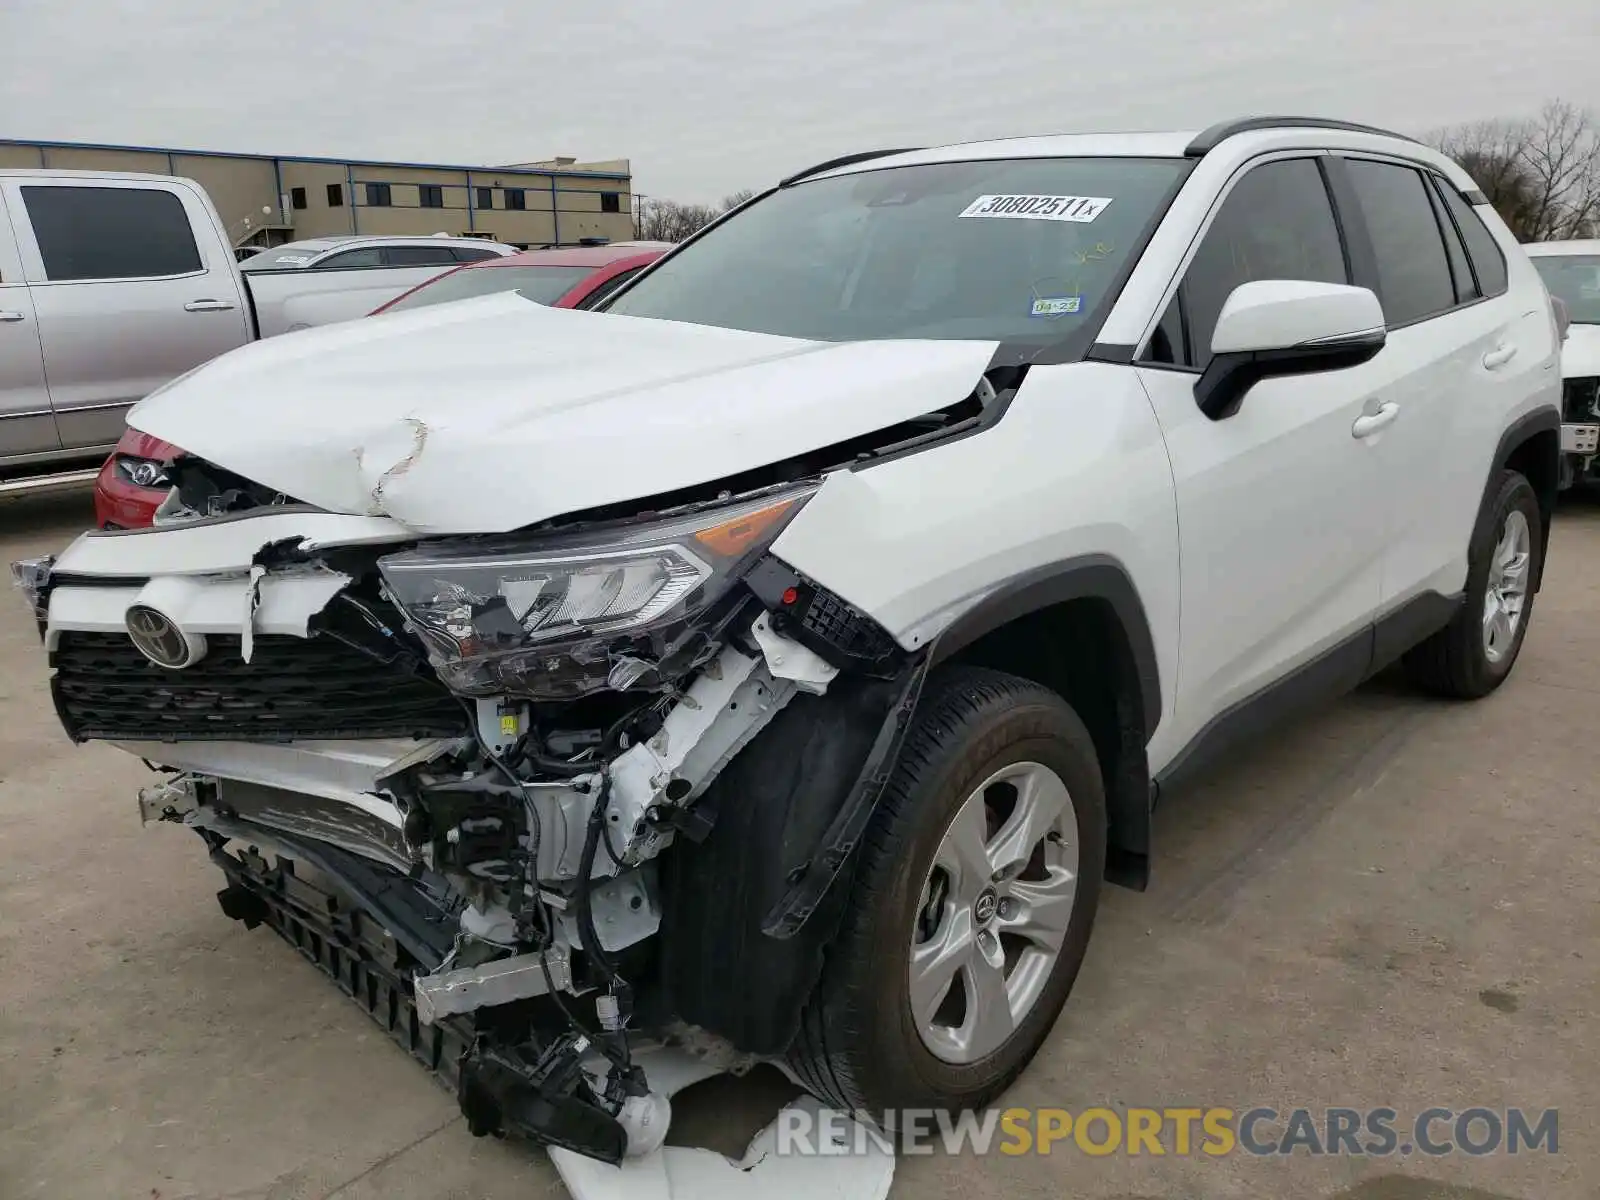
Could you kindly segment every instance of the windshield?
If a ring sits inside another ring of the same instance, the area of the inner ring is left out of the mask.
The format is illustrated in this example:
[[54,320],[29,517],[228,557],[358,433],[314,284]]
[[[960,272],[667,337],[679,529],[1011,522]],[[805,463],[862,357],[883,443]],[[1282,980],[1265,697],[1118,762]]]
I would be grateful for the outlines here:
[[1531,258],[1550,293],[1565,302],[1572,324],[1600,324],[1600,255],[1542,255]]
[[494,293],[514,290],[527,299],[542,304],[552,304],[578,283],[596,271],[595,267],[571,266],[538,266],[508,267],[493,266],[457,270],[437,278],[391,304],[385,311],[392,312]]
[[665,260],[620,294],[606,311],[818,340],[911,339],[978,339],[1041,344],[1058,341],[1092,320],[1187,168],[1182,160],[1077,159],[974,161],[873,170],[796,184],[766,197]]
[[258,270],[290,269],[304,267],[311,258],[327,249],[326,245],[308,245],[300,243],[286,243],[254,255],[240,263],[240,269],[245,271]]

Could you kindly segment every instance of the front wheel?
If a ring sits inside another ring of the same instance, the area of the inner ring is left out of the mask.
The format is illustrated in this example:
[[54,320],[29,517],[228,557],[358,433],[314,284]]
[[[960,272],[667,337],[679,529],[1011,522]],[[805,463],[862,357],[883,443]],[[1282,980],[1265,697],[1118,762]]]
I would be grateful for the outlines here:
[[1104,871],[1106,822],[1102,777],[1091,737],[1073,710],[1055,692],[1000,672],[962,667],[932,677],[890,782],[865,836],[843,927],[829,951],[818,989],[808,1003],[790,1062],[804,1084],[834,1106],[878,1115],[898,1108],[982,1108],[1011,1083],[1036,1053],[1068,996],[1087,948]]
[[1463,602],[1450,624],[1407,653],[1403,660],[1406,670],[1419,683],[1440,695],[1476,700],[1494,690],[1509,676],[1525,637],[1535,596],[1534,583],[1540,577],[1542,546],[1542,518],[1537,498],[1525,476],[1507,469],[1499,474],[1495,493],[1483,509],[1469,547],[1467,585]]

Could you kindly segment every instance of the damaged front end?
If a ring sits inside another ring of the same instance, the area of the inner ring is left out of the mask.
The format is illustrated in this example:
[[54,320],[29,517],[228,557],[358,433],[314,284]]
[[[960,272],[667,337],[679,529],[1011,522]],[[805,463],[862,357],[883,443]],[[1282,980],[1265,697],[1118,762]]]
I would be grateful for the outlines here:
[[664,1091],[648,1076],[641,1050],[687,1038],[730,1062],[784,1053],[838,912],[829,887],[849,860],[914,702],[923,664],[868,618],[770,554],[770,545],[813,495],[816,483],[786,483],[630,519],[549,525],[525,534],[421,540],[393,520],[315,512],[277,495],[136,534],[87,534],[57,559],[13,566],[47,639],[56,709],[74,740],[109,740],[155,765],[165,777],[140,795],[141,815],[194,827],[227,877],[223,910],[249,925],[268,923],[320,966],[456,1091],[474,1133],[520,1135],[610,1163],[657,1147],[666,1129]]

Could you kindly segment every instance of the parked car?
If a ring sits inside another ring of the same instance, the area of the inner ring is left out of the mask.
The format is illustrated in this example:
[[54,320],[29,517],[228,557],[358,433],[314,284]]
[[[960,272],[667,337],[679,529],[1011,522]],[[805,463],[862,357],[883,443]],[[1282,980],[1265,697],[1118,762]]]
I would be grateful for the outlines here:
[[592,308],[672,248],[670,244],[637,244],[530,251],[450,270],[377,308],[373,314],[400,311],[512,289],[531,301],[566,308]]
[[[527,252],[457,267],[388,302],[373,313],[396,312],[501,291],[515,291],[525,299],[567,308],[593,307],[670,249],[670,244],[637,244],[626,247],[584,248]],[[171,489],[168,467],[179,449],[130,428],[108,458],[95,480],[96,523],[102,529],[142,528],[151,524],[155,513]]]
[[420,236],[350,235],[305,239],[275,246],[243,263],[240,268],[247,272],[287,270],[346,269],[356,268],[436,266],[448,269],[462,263],[472,263],[518,253],[516,247],[483,239],[437,235]]
[[1600,483],[1600,240],[1570,240],[1530,244],[1525,247],[1550,294],[1564,304],[1568,327],[1561,357],[1563,395],[1562,462],[1562,487],[1578,482]]
[[829,1106],[859,1113],[985,1107],[1017,1077],[1049,1034],[1084,960],[1103,882],[1143,888],[1151,866],[1151,803],[1258,733],[1400,660],[1420,685],[1449,697],[1485,697],[1514,669],[1540,585],[1557,482],[1561,420],[1556,315],[1531,261],[1462,168],[1425,145],[1366,126],[1265,117],[1191,133],[1052,136],[850,156],[801,172],[704,230],[589,313],[493,295],[243,348],[149,396],[129,418],[136,430],[181,445],[170,524],[130,534],[85,533],[58,557],[13,565],[45,633],[59,718],[74,741],[107,740],[167,771],[139,797],[142,814],[195,829],[226,877],[223,912],[282,933],[455,1088],[473,1133],[520,1133],[606,1162],[649,1149],[664,1118],[636,1045],[686,1027],[726,1052],[782,1061]]
[[325,269],[265,270],[260,255],[240,266],[211,202],[197,183],[179,178],[116,173],[0,169],[0,473],[8,489],[92,478],[123,431],[126,409],[140,397],[212,358],[257,338],[365,315],[376,306],[476,254],[511,254],[513,247],[464,239],[388,239],[359,253],[381,255],[384,265],[352,270],[342,259]]

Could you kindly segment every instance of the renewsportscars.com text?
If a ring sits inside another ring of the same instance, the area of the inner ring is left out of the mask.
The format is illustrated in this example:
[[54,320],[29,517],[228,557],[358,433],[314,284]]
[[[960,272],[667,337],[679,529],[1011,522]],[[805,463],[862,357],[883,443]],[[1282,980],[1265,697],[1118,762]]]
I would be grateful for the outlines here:
[[779,1155],[861,1154],[878,1148],[904,1154],[1046,1155],[1056,1152],[1091,1155],[1208,1156],[1408,1156],[1559,1153],[1559,1110],[1431,1107],[1407,1118],[1392,1108],[1327,1107],[1280,1110],[1265,1106],[1239,1110],[1225,1107],[1105,1108],[1022,1108],[959,1112],[907,1109],[877,1115],[877,1124],[840,1111],[785,1109],[778,1117],[776,1150]]

